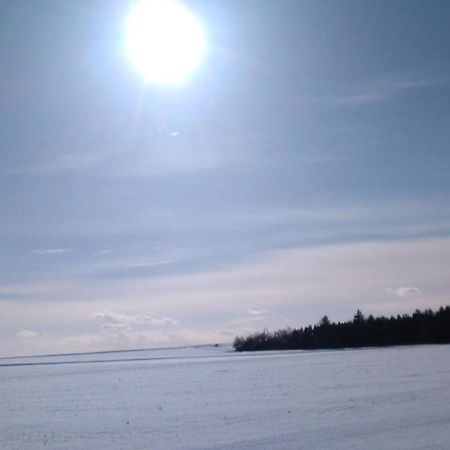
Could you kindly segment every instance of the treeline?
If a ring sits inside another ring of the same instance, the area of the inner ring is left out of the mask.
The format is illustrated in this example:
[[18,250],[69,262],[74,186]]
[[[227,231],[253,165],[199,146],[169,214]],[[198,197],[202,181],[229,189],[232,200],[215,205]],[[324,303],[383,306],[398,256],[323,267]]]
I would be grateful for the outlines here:
[[239,336],[235,338],[233,346],[236,351],[247,351],[293,349],[329,349],[353,347],[374,347],[398,345],[450,343],[450,306],[445,306],[434,312],[430,309],[422,311],[417,309],[411,316],[406,314],[388,317],[374,317],[370,315],[366,318],[359,309],[351,321],[334,323],[330,321],[327,316],[323,317],[317,325],[293,329],[289,328],[271,332],[266,330],[252,334],[246,337]]

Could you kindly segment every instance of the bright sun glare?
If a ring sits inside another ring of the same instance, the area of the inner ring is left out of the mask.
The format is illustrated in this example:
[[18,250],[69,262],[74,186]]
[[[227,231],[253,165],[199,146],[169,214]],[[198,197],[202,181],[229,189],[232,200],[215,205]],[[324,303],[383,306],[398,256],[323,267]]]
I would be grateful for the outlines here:
[[187,78],[200,64],[205,48],[204,38],[201,25],[194,15],[183,5],[175,0],[139,0],[131,9],[125,25],[126,48],[129,59],[147,82],[162,84],[178,84]]

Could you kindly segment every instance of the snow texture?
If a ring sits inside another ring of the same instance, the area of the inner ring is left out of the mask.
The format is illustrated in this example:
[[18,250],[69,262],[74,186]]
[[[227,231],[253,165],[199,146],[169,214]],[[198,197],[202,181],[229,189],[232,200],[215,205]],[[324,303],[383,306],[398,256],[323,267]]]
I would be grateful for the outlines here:
[[233,449],[448,449],[450,445],[450,345],[330,351],[295,351],[252,353],[234,353],[229,346],[210,346],[129,352],[0,359],[0,449],[6,449]]

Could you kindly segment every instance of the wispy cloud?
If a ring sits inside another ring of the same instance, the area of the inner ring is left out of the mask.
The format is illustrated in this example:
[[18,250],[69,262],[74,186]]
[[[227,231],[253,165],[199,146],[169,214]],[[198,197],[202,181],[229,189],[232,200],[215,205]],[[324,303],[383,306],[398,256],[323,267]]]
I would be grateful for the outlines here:
[[265,308],[249,308],[244,311],[241,310],[237,312],[239,315],[239,317],[229,320],[227,323],[233,326],[245,327],[246,325],[250,325],[256,322],[260,322],[269,318],[273,315],[273,311],[269,309]]
[[50,157],[35,164],[17,171],[17,172],[27,174],[43,175],[62,172],[88,169],[108,160],[112,156],[104,151],[79,151]]
[[35,331],[24,329],[16,333],[16,336],[20,338],[28,339],[32,339],[37,338],[41,336],[45,336],[47,334],[43,333],[40,333]]
[[168,317],[156,318],[148,313],[141,313],[132,315],[117,313],[110,311],[106,310],[101,312],[94,313],[93,316],[95,319],[99,319],[104,322],[108,324],[112,324],[118,326],[128,326],[134,324],[146,324],[159,326],[168,325],[177,325],[180,323],[176,320]]
[[125,264],[125,267],[128,268],[134,269],[135,268],[142,268],[151,267],[170,264],[176,261],[175,259],[164,259],[166,260],[162,260],[156,261],[158,260],[152,261],[142,261],[130,263]]
[[150,272],[154,269],[159,271],[166,266],[183,261],[187,256],[185,248],[171,247],[161,247],[143,250],[138,249],[133,252],[129,250],[128,254],[123,255],[124,252],[118,251],[107,251],[96,253],[97,258],[89,265],[84,267],[88,267],[91,272],[100,273],[103,275],[112,277],[119,276],[137,276],[145,272]]
[[112,254],[114,251],[111,249],[104,249],[106,250],[102,250],[95,253],[94,256],[102,256]]
[[267,309],[248,309],[248,314],[250,314],[252,316],[262,316],[270,313],[271,311]]
[[419,288],[415,287],[399,287],[397,288],[386,288],[386,291],[397,296],[402,298],[422,295],[422,291]]
[[[191,149],[186,144],[186,148],[178,149],[179,148],[172,149],[156,150],[148,148],[143,151],[137,151],[132,154],[130,158],[122,161],[119,168],[115,167],[111,169],[117,176],[139,176],[193,173],[208,171],[224,165],[229,164],[237,160],[236,155],[232,155],[228,153],[222,153],[218,151],[200,149],[198,148]],[[175,141],[182,140],[178,135],[170,137]]]
[[51,248],[47,249],[35,249],[31,251],[31,254],[44,255],[55,255],[73,252],[73,248]]
[[336,94],[325,98],[319,99],[319,102],[344,106],[357,106],[388,101],[391,100],[397,96],[406,94],[417,90],[442,86],[448,84],[448,78],[444,77],[422,77],[406,76],[400,77],[386,77],[375,80],[371,80],[349,87],[338,90]]

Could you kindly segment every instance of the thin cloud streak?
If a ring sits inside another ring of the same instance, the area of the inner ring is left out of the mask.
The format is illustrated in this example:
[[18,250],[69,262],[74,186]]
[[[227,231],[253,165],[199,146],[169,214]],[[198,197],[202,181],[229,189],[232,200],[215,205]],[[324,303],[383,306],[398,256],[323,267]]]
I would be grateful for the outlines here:
[[400,77],[386,77],[376,80],[369,80],[351,87],[338,90],[336,94],[328,97],[322,98],[319,97],[312,101],[335,106],[362,106],[391,101],[402,95],[407,95],[413,92],[424,89],[444,87],[448,85],[449,79],[446,77],[434,77],[430,78],[410,77],[406,76]]
[[20,338],[30,339],[39,337],[40,335],[41,337],[41,333],[36,332],[31,330],[24,330],[26,329],[19,331],[16,335]]
[[117,313],[110,311],[106,310],[106,311],[94,313],[93,318],[102,320],[108,323],[115,324],[124,325],[137,324],[162,325],[177,325],[180,323],[178,321],[172,318],[167,317],[159,318],[154,317],[148,313],[143,313],[132,315]]
[[386,291],[397,296],[402,298],[422,295],[423,293],[419,288],[415,287],[400,287],[398,288],[386,288]]
[[56,255],[73,252],[73,248],[51,248],[47,249],[35,249],[30,252],[32,254],[41,255],[39,256],[52,255]]

